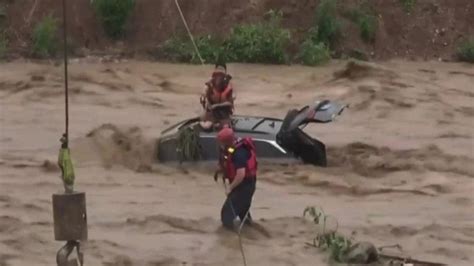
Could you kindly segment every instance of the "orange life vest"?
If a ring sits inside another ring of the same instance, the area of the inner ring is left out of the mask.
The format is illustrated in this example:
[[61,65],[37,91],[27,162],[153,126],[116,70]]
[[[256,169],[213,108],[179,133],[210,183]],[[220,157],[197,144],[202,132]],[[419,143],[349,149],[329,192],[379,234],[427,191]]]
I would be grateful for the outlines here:
[[256,156],[256,149],[252,139],[253,138],[248,137],[239,139],[235,142],[234,146],[228,148],[223,154],[222,162],[225,173],[225,177],[231,182],[233,181],[236,175],[236,171],[235,166],[232,159],[234,153],[238,148],[243,147],[250,152],[250,157],[247,161],[245,172],[245,178],[256,178],[258,162]]
[[[217,104],[222,103],[226,101],[228,101],[232,102],[232,96],[233,88],[230,82],[232,78],[231,76],[225,73],[218,71],[216,71],[212,73],[211,80],[206,83],[207,84],[209,88],[208,95],[208,100],[209,100],[211,104]],[[226,84],[226,86],[222,91],[215,88],[213,84],[213,80],[219,76],[223,76],[223,80]]]
[[226,88],[222,91],[220,91],[215,88],[211,88],[211,93],[210,91],[209,99],[211,102],[211,104],[216,104],[221,103],[227,101],[232,101],[231,97],[233,89],[231,84],[229,83]]

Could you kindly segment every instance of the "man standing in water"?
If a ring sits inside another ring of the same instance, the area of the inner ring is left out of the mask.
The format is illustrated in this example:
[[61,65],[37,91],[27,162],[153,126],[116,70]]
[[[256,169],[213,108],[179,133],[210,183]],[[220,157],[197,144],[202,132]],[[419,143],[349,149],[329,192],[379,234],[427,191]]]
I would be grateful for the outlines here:
[[[251,224],[250,208],[256,187],[257,161],[254,143],[250,138],[236,138],[232,129],[228,127],[225,127],[218,133],[217,138],[221,151],[220,167],[224,175],[224,182],[228,179],[229,185],[226,186],[226,192],[227,198],[221,210],[221,220],[223,225],[229,229],[233,229],[235,225],[239,223],[245,221],[246,224]],[[217,181],[217,174],[214,179]],[[237,219],[241,220],[237,223]]]

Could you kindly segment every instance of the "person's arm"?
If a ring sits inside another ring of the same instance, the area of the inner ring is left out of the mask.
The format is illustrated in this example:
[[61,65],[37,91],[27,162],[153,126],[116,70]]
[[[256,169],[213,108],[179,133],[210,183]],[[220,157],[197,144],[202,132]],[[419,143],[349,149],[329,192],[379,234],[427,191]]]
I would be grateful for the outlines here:
[[238,148],[235,152],[235,153],[232,159],[235,167],[236,169],[236,175],[233,180],[229,187],[229,193],[234,189],[244,180],[246,172],[246,168],[247,162],[249,155],[246,149],[244,148]]
[[206,82],[206,85],[204,90],[202,94],[201,95],[201,99],[200,97],[201,104],[205,110],[211,109],[210,108],[211,106],[209,97],[210,95],[211,85],[210,87],[210,82]]
[[229,188],[229,192],[233,190],[235,188],[244,180],[245,176],[245,168],[240,168],[236,170],[236,175],[233,181],[230,185]]
[[234,91],[232,90],[229,95],[229,101],[232,105],[233,107],[234,103],[234,98],[235,100],[234,95]]
[[209,92],[211,88],[211,82],[209,81],[208,80],[205,84],[203,92],[201,95],[205,96],[207,98],[209,94]]
[[233,108],[234,102],[233,94],[233,90],[231,90],[224,101],[220,103],[212,105],[211,108],[212,109],[223,107],[229,107]]
[[225,181],[225,171],[224,167],[225,161],[222,148],[219,148],[219,155],[218,162],[216,168],[214,179],[217,181],[216,175],[222,174]]

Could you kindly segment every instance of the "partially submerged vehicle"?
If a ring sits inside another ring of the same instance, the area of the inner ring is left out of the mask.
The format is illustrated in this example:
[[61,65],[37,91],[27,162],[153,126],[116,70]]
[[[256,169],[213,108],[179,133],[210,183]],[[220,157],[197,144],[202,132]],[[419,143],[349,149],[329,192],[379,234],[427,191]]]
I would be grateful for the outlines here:
[[[289,159],[294,158],[299,159],[306,163],[324,167],[326,163],[326,149],[324,143],[306,134],[302,129],[309,123],[329,123],[342,113],[347,106],[333,101],[325,100],[316,102],[299,110],[294,109],[289,111],[284,119],[271,118],[267,117],[245,116],[236,115],[232,116],[232,127],[238,137],[248,136],[253,138],[259,159]],[[217,130],[205,131],[199,128],[200,119],[196,117],[180,122],[164,130],[158,140],[157,157],[160,162],[170,162],[198,160],[203,161],[218,160],[219,152],[218,145],[216,141]]]

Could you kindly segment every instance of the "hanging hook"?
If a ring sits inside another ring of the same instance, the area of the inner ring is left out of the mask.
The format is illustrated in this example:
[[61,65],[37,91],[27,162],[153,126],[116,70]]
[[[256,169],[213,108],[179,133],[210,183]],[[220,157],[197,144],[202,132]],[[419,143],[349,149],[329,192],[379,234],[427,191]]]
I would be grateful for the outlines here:
[[[78,265],[77,262],[78,260],[80,266],[83,266],[83,254],[80,248],[80,242],[78,241],[67,241],[67,242],[57,253],[56,261],[58,266],[71,266],[71,263],[76,266]],[[77,259],[70,261],[69,262],[69,257],[73,251],[75,247],[77,254]]]

